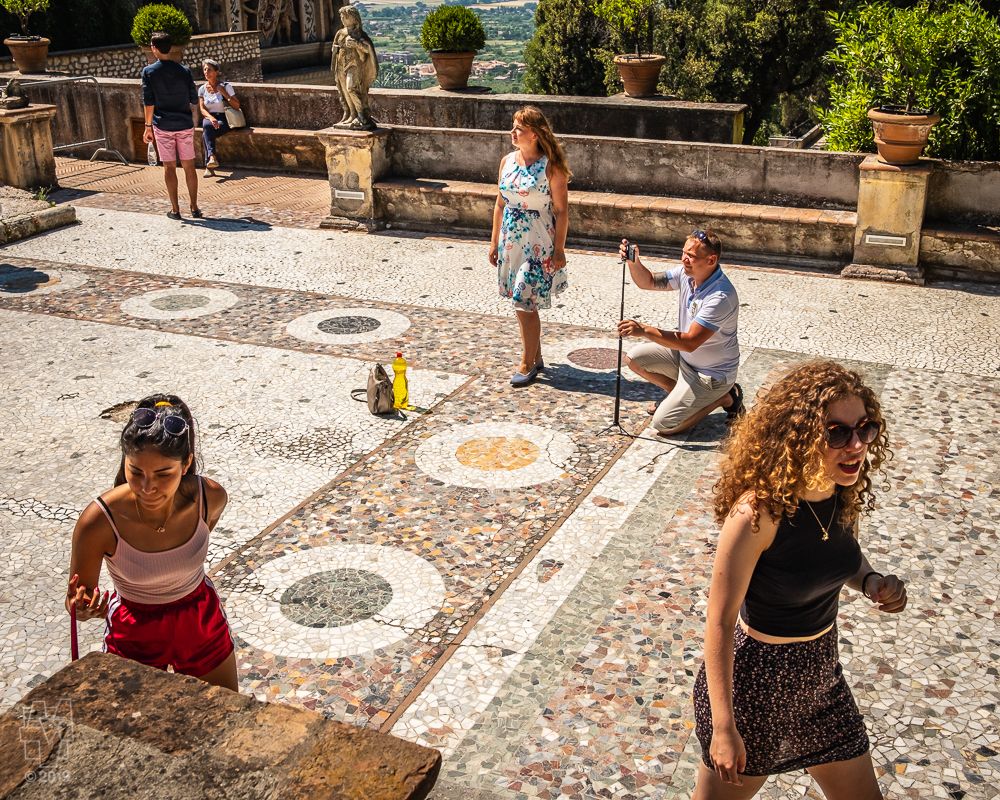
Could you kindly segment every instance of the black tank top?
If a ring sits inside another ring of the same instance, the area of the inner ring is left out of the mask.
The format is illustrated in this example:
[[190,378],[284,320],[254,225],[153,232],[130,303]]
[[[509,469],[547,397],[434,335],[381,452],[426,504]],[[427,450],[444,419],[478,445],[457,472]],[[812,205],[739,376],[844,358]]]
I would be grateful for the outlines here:
[[[805,502],[801,500],[794,516],[780,520],[773,543],[761,555],[752,575],[741,610],[742,619],[753,629],[772,636],[797,637],[818,634],[836,620],[840,592],[844,584],[860,569],[862,557],[860,547],[851,530],[834,518],[832,525],[828,522],[834,514],[835,495],[824,501],[811,503],[815,517]],[[827,528],[830,537],[825,541],[817,517]],[[838,501],[836,510],[838,518],[842,507]]]

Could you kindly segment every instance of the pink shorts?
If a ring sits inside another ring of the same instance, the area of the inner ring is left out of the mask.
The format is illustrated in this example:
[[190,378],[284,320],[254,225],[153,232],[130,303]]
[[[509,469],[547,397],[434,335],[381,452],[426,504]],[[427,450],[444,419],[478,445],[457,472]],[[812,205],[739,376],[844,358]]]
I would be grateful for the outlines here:
[[159,158],[164,163],[172,163],[177,160],[186,161],[195,159],[193,128],[177,131],[165,131],[153,126],[153,133]]
[[172,666],[175,672],[196,677],[206,675],[225,661],[235,648],[218,593],[207,577],[198,588],[180,600],[162,604],[145,604],[128,600],[115,593],[110,598],[103,650],[160,669]]

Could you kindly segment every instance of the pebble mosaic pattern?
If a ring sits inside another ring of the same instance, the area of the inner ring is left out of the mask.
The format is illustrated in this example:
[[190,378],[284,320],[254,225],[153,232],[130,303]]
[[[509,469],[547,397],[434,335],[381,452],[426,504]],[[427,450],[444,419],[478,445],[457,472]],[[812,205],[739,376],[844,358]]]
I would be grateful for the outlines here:
[[410,322],[404,315],[391,311],[380,309],[345,308],[335,310],[315,312],[292,320],[287,326],[287,330],[290,335],[307,342],[340,345],[373,342],[396,338],[403,334],[410,326]]
[[[546,374],[527,391],[507,386],[517,329],[510,317],[484,317],[478,275],[442,276],[441,269],[461,269],[483,245],[302,231],[267,231],[268,260],[248,246],[239,265],[202,265],[108,254],[85,267],[57,260],[70,241],[112,224],[166,232],[160,218],[84,209],[84,225],[7,248],[4,269],[37,272],[36,285],[62,287],[49,293],[0,291],[0,332],[8,365],[0,389],[14,443],[0,505],[0,580],[9,609],[0,624],[0,703],[7,705],[66,662],[61,596],[74,514],[102,487],[114,459],[116,423],[100,414],[177,380],[199,409],[207,466],[230,491],[231,504],[214,536],[209,566],[235,628],[242,690],[440,747],[446,758],[433,800],[689,797],[698,761],[690,691],[700,661],[706,597],[716,533],[709,506],[724,415],[716,413],[681,439],[634,441],[604,433],[613,400],[617,340],[609,337],[607,287],[591,297],[568,294],[543,325]],[[839,624],[845,671],[868,725],[881,786],[893,798],[994,798],[1000,796],[997,665],[998,474],[992,441],[1000,419],[995,322],[1000,306],[992,289],[912,289],[735,269],[746,321],[741,379],[749,397],[807,351],[858,359],[882,395],[896,451],[877,510],[861,529],[869,558],[909,580],[912,607],[899,618],[880,614],[854,593],[845,592]],[[398,348],[409,357],[412,402],[433,412],[377,420],[346,397],[374,361],[387,362]],[[129,316],[120,304],[160,291],[146,311],[165,315],[204,311],[197,298],[229,292],[239,301],[195,318]],[[644,405],[656,395],[625,370],[623,418],[632,430],[645,423]],[[796,773],[771,780],[762,798],[821,797],[810,777]],[[629,290],[628,310],[654,320],[668,302]],[[383,336],[393,314],[407,326],[384,338],[333,341],[325,337]],[[899,335],[874,339],[868,325],[875,319]],[[310,316],[308,338],[297,338],[288,326]],[[265,227],[247,224],[229,236],[261,237]],[[84,626],[83,647],[97,646],[99,626]],[[337,256],[313,260],[310,237]],[[469,292],[440,293],[441,283],[470,286]],[[303,251],[300,261],[282,262],[292,247]],[[588,286],[585,257],[576,288]],[[172,226],[176,240],[197,236]],[[391,261],[405,251],[406,271]]]
[[130,316],[152,320],[187,320],[214,314],[231,307],[239,303],[239,297],[230,291],[218,289],[200,288],[196,290],[178,289],[171,288],[149,292],[129,299],[121,303],[121,310]]

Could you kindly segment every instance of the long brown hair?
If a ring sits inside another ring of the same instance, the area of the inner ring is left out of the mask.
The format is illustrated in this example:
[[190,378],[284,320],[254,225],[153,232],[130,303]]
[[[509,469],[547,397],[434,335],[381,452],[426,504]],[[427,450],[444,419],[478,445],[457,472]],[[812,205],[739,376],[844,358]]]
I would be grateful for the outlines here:
[[832,361],[816,360],[797,366],[760,394],[752,409],[735,424],[726,443],[720,478],[714,486],[714,508],[716,521],[721,524],[739,500],[749,493],[754,515],[753,529],[758,530],[760,509],[764,507],[775,521],[794,514],[802,492],[820,487],[825,476],[823,466],[828,407],[835,402],[855,395],[864,403],[868,420],[879,423],[881,430],[868,449],[857,480],[852,486],[838,488],[841,504],[840,523],[851,527],[862,511],[869,513],[875,508],[871,474],[880,470],[884,462],[892,456],[878,399],[859,374]]
[[539,144],[551,165],[565,174],[568,182],[572,177],[572,173],[569,167],[564,148],[555,136],[547,119],[539,108],[526,104],[513,115],[514,124],[519,124],[530,129],[538,136]]

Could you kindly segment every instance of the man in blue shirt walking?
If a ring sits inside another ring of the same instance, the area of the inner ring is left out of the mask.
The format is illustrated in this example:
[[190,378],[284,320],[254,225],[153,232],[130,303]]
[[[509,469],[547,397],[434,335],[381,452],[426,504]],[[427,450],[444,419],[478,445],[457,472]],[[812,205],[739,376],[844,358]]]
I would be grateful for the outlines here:
[[197,218],[203,217],[197,203],[198,180],[195,164],[192,109],[197,105],[198,99],[190,69],[167,58],[173,46],[169,34],[156,31],[151,38],[151,47],[158,60],[142,70],[142,95],[145,117],[144,143],[155,141],[158,154],[164,168],[164,178],[171,206],[168,218],[181,220],[178,197],[178,182],[175,162],[179,160],[183,169],[189,196],[191,216]]
[[654,274],[641,263],[636,246],[633,260],[627,260],[627,242],[623,239],[619,257],[628,264],[635,285],[642,289],[679,291],[678,325],[676,330],[664,330],[629,319],[619,323],[619,334],[647,339],[629,350],[626,361],[634,373],[667,391],[667,396],[653,411],[652,427],[661,435],[672,435],[687,430],[717,408],[723,408],[730,419],[744,413],[743,392],[736,379],[740,358],[737,330],[739,300],[735,289],[718,264],[722,246],[718,236],[710,231],[696,230],[685,240],[680,267]]

